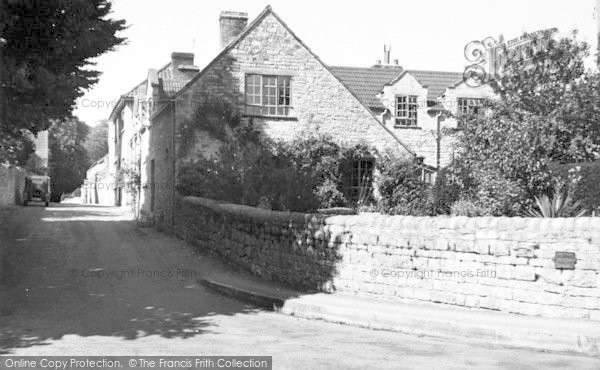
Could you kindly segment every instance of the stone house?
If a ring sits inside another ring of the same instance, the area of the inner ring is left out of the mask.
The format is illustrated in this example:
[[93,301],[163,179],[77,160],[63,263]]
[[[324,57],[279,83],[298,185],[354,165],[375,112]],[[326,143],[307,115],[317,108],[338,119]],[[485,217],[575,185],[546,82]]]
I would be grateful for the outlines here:
[[83,203],[87,204],[114,205],[113,192],[113,184],[108,175],[108,154],[95,162],[91,166],[87,171],[83,186],[81,188],[81,199]]
[[[431,181],[435,170],[447,163],[452,154],[450,141],[435,137],[442,122],[439,105],[445,98],[460,101],[462,105],[455,104],[455,110],[473,103],[487,94],[486,90],[470,91],[461,84],[462,74],[456,73],[405,70],[396,63],[389,64],[389,48],[386,48],[385,61],[370,68],[330,67],[305,45],[271,8],[267,7],[256,19],[249,23],[246,13],[222,12],[220,17],[221,51],[202,71],[193,66],[193,54],[173,53],[171,62],[159,70],[150,70],[147,79],[123,96],[111,114],[109,136],[109,173],[116,174],[129,163],[140,171],[141,190],[136,199],[125,199],[120,184],[115,187],[115,204],[137,203],[142,215],[150,217],[160,225],[169,226],[174,220],[175,191],[178,166],[182,161],[200,156],[209,157],[217,152],[220,143],[207,132],[197,131],[192,139],[194,144],[183,153],[180,145],[179,128],[190,121],[198,104],[211,96],[225,100],[237,109],[243,120],[259,128],[267,137],[277,140],[291,140],[298,133],[314,127],[345,145],[364,144],[414,159],[422,171],[424,179]],[[362,178],[361,171],[371,171],[372,165],[358,159],[356,180]],[[443,125],[453,125],[452,119],[445,119]]]
[[193,65],[194,54],[188,53],[180,53],[174,52],[171,56],[171,61],[159,69],[149,69],[148,77],[118,99],[109,117],[108,144],[109,150],[107,158],[107,179],[111,188],[110,204],[120,206],[133,206],[136,213],[140,211],[141,205],[145,200],[146,191],[132,191],[135,187],[128,183],[127,174],[137,173],[142,176],[139,180],[143,189],[147,189],[148,183],[142,170],[148,166],[150,115],[157,105],[164,104],[198,72],[198,68]]

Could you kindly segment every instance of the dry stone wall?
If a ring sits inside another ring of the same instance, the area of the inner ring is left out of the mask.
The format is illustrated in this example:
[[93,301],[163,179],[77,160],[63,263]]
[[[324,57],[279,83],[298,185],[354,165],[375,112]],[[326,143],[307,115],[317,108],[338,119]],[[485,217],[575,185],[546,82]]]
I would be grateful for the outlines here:
[[[297,289],[325,291],[409,302],[422,301],[530,315],[600,320],[600,218],[553,219],[516,218],[416,217],[370,214],[334,216],[270,211],[200,198],[187,197],[179,200],[176,227],[177,234],[202,248],[216,252],[227,260],[266,278],[282,282]],[[573,252],[576,258],[574,269],[557,269],[555,260],[556,252]]]

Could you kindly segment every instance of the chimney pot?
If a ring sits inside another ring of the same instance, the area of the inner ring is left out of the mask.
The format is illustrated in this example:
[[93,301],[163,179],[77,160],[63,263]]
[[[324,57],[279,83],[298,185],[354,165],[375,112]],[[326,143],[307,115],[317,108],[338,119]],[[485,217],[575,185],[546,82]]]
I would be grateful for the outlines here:
[[384,63],[387,65],[391,64],[390,63],[390,57],[391,49],[391,45],[384,45]]
[[243,31],[247,25],[248,20],[248,16],[246,12],[242,12],[222,11],[220,15],[220,38],[221,48],[225,47]]
[[381,65],[382,63],[381,62],[383,61],[379,60],[376,60],[376,65]]
[[393,62],[394,65],[399,65],[399,60],[398,59],[394,59]]

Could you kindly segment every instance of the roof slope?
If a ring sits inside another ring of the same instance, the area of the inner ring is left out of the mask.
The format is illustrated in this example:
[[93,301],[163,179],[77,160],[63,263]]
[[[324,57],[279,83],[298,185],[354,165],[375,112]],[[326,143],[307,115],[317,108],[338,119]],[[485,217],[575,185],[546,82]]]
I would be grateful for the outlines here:
[[377,97],[385,85],[392,84],[407,73],[411,74],[421,85],[428,87],[428,100],[434,100],[439,97],[445,92],[446,88],[454,86],[463,79],[462,73],[456,72],[431,71],[415,70],[404,70],[400,67],[389,68],[373,67],[353,67],[331,66],[330,69],[342,82],[352,90],[359,99],[367,106],[371,108],[383,108],[382,103]]
[[[199,72],[193,69],[187,70],[181,74],[179,79],[176,79],[173,74],[173,66],[171,61],[157,71],[157,76],[162,82],[162,90],[169,98],[174,96],[180,90]],[[112,119],[114,115],[120,108],[123,99],[134,99],[137,97],[145,96],[147,91],[147,78],[123,95],[119,99],[121,103],[114,106],[108,119]]]
[[428,87],[428,100],[434,100],[439,97],[445,92],[446,88],[454,86],[462,80],[464,74],[457,72],[427,71],[413,70],[406,70],[413,76],[424,86]]
[[331,72],[356,94],[355,95],[369,108],[384,108],[381,102],[376,96],[382,90],[384,85],[400,75],[403,71],[401,67],[391,68],[373,68],[330,66]]
[[[182,73],[182,78],[177,79],[173,74],[173,67],[172,62],[170,62],[157,71],[157,75],[160,80],[162,80],[163,87],[163,91],[170,97],[177,93],[182,88],[198,73],[196,70],[192,70]],[[123,96],[128,97],[133,97],[147,94],[146,93],[147,78]]]

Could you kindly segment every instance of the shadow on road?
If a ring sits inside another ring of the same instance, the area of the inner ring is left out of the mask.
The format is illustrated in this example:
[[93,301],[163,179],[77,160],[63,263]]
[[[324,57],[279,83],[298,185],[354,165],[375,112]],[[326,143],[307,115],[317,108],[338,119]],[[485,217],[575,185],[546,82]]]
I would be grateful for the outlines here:
[[218,322],[213,316],[222,315],[251,314],[258,311],[255,307],[211,293],[196,282],[200,277],[211,272],[213,268],[210,261],[195,254],[192,247],[149,228],[138,227],[125,211],[109,207],[61,205],[46,208],[30,207],[19,207],[10,212],[0,213],[0,281],[0,353],[8,354],[19,348],[48,344],[50,340],[59,340],[66,335],[116,337],[131,340],[142,337],[156,335],[167,338],[189,338],[210,331]]

